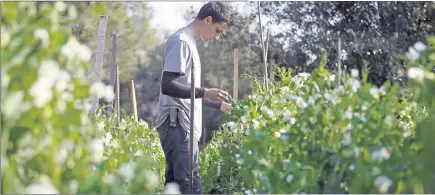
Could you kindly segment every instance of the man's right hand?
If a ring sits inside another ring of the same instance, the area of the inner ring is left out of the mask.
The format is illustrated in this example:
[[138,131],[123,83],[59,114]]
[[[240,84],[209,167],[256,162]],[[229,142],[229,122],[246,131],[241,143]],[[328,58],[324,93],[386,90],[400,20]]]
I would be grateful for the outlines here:
[[204,91],[204,98],[206,98],[212,101],[228,101],[228,96],[229,96],[228,92],[225,91],[220,89],[214,88],[206,88]]

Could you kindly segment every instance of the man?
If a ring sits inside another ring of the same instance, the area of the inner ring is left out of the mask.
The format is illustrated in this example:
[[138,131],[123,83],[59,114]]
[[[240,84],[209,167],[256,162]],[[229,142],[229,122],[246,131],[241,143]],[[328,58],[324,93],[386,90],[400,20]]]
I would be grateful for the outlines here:
[[[231,110],[231,106],[225,102],[228,98],[228,93],[224,90],[213,88],[202,88],[200,83],[201,77],[201,64],[195,40],[200,39],[204,41],[220,39],[218,37],[231,26],[230,8],[220,2],[209,2],[201,8],[195,20],[169,37],[164,50],[162,77],[161,92],[159,98],[159,108],[156,123],[159,134],[160,140],[166,159],[166,163],[165,184],[176,182],[179,186],[182,194],[190,193],[189,184],[189,175],[190,141],[194,142],[194,152],[193,179],[194,177],[193,193],[201,193],[202,189],[202,184],[199,175],[198,167],[199,161],[199,155],[198,142],[200,139],[202,131],[202,102],[206,106],[218,109],[224,112]],[[194,129],[190,131],[191,95],[191,90],[195,91],[194,116]],[[195,88],[191,89],[191,75],[195,74]],[[190,132],[194,132],[194,140],[190,140]],[[192,63],[195,67],[195,73],[192,72]]]

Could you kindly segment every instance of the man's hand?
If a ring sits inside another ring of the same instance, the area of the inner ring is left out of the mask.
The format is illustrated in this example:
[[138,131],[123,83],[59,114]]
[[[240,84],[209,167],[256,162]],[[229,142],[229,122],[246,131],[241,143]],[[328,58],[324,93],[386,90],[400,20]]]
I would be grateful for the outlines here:
[[225,102],[222,102],[220,110],[223,112],[227,112],[232,110],[232,106],[229,104]]
[[204,98],[206,98],[212,101],[228,101],[228,92],[225,91],[220,89],[214,88],[206,88],[204,91]]

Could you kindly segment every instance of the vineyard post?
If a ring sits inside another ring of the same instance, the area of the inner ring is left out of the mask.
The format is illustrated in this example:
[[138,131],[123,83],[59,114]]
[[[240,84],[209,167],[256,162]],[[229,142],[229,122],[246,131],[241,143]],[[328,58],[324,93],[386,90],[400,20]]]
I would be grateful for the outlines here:
[[[96,52],[95,59],[94,68],[91,74],[91,83],[94,83],[101,82],[101,77],[103,62],[105,42],[106,32],[108,20],[108,16],[100,16],[98,31],[97,47]],[[99,98],[95,96],[94,95],[91,99],[91,104],[90,113],[94,113],[99,103]]]
[[265,57],[267,61],[268,55],[269,40],[270,36],[270,29],[268,28],[267,27],[266,38],[265,45],[266,43],[265,48]]
[[233,98],[234,100],[238,100],[238,63],[239,57],[238,52],[238,48],[235,48],[233,52],[234,60],[234,71],[233,88]]
[[[191,97],[190,124],[190,149],[189,168],[189,184],[190,194],[193,194],[193,170],[194,156],[193,152],[194,132],[194,122],[195,122],[194,118],[195,98],[195,90],[191,90]],[[194,89],[195,87],[195,63],[192,63],[191,74],[191,89]]]
[[264,73],[264,84],[266,87],[266,91],[268,91],[268,82],[269,84],[267,69],[267,63],[265,51],[265,45],[263,39],[263,31],[261,18],[260,5],[260,1],[257,2],[258,6],[258,13],[260,28],[260,37],[263,54]]
[[131,90],[131,91],[132,107],[134,115],[134,117],[135,121],[139,121],[138,120],[137,105],[136,102],[135,87],[134,80],[131,80],[130,86]]
[[116,115],[118,123],[119,126],[121,120],[120,111],[120,86],[119,75],[120,77],[119,68],[117,64],[116,67],[116,92],[115,96],[116,104],[115,110],[116,108]]
[[[117,46],[116,41],[116,34],[114,33],[112,33],[112,46],[111,61],[110,78],[110,86],[111,86],[113,90],[115,89],[116,71],[116,50]],[[109,102],[108,110],[108,114],[110,114],[112,112],[112,108],[114,104],[114,102],[112,101]],[[112,91],[114,92],[116,91]]]
[[338,55],[338,64],[337,62],[338,68],[338,73],[337,77],[338,81],[337,84],[339,88],[341,84],[342,69],[341,71],[341,39],[339,36],[338,41],[338,51],[337,49],[338,53],[337,51]]

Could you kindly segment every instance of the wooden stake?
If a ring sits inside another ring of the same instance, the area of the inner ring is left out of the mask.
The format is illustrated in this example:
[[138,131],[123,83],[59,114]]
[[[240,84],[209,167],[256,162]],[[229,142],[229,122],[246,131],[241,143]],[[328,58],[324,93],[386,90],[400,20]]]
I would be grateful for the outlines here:
[[115,96],[116,100],[116,114],[118,121],[118,125],[119,125],[121,120],[120,111],[120,88],[119,75],[120,75],[119,71],[119,67],[117,65],[116,67],[116,92]]
[[[116,34],[114,33],[112,33],[112,44],[111,63],[110,80],[110,87],[111,85],[113,89],[115,89],[116,71],[116,50],[117,46],[116,41]],[[114,102],[112,101],[110,102],[109,103],[108,109],[108,113],[109,115],[112,111],[112,107],[114,106]]]
[[233,88],[233,98],[234,100],[238,100],[238,63],[239,57],[238,52],[238,48],[237,48],[233,50],[234,62],[234,71]]
[[[98,31],[97,49],[96,50],[94,69],[92,73],[91,74],[91,82],[94,83],[101,82],[102,69],[103,67],[104,50],[105,44],[104,46],[105,41],[108,17],[109,16],[100,16]],[[90,112],[94,113],[99,103],[99,98],[97,97],[92,97],[91,101],[91,105]]]
[[342,72],[341,67],[341,39],[339,36],[338,41],[338,73],[337,78],[338,76],[337,80],[338,78],[337,85],[340,86],[341,84],[341,76]]
[[258,12],[260,28],[260,35],[261,43],[263,54],[264,73],[264,84],[266,87],[266,91],[268,91],[268,78],[267,67],[267,63],[265,51],[265,45],[263,39],[263,31],[261,18],[260,5],[260,1],[258,1]]
[[[193,194],[193,173],[194,155],[193,151],[194,144],[193,146],[194,139],[194,135],[195,119],[194,121],[195,115],[194,116],[195,106],[195,90],[191,90],[191,96],[190,124],[190,149],[189,168],[189,184],[190,194]],[[195,63],[192,63],[191,74],[191,89],[194,89],[195,87]]]
[[138,117],[137,108],[136,102],[135,87],[134,80],[131,80],[130,87],[131,91],[132,107],[134,115],[135,122],[136,121],[138,121]]
[[265,51],[266,61],[268,58],[268,51],[269,43],[270,31],[268,27],[267,29],[266,36],[265,47]]

